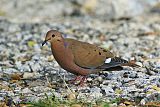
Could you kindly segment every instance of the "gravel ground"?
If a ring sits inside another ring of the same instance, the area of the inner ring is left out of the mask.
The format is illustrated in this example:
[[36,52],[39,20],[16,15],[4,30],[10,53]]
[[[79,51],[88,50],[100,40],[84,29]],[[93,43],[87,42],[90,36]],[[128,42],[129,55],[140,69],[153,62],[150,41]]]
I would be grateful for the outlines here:
[[[5,17],[0,17],[0,101],[3,101],[7,97],[11,99],[16,103],[23,101],[36,101],[39,99],[44,97],[45,93],[49,96],[53,94],[60,98],[66,98],[66,96],[70,95],[71,91],[75,93],[77,99],[84,99],[88,102],[94,101],[98,99],[102,99],[107,101],[118,97],[126,99],[144,104],[150,101],[160,100],[160,15],[148,13],[135,17],[129,17],[111,20],[100,20],[96,17],[93,18],[89,16],[79,17],[66,16],[63,20],[55,21],[50,23],[48,22],[34,22],[30,23],[23,22],[19,23],[11,21]],[[77,39],[83,41],[96,44],[107,49],[111,49],[116,55],[129,60],[135,59],[142,67],[136,68],[125,67],[123,71],[103,72],[95,75],[95,74],[89,76],[84,87],[80,87],[67,82],[75,76],[60,68],[52,56],[49,43],[47,46],[41,47],[41,44],[44,39],[46,32],[51,29],[55,29],[63,32],[64,37]]]

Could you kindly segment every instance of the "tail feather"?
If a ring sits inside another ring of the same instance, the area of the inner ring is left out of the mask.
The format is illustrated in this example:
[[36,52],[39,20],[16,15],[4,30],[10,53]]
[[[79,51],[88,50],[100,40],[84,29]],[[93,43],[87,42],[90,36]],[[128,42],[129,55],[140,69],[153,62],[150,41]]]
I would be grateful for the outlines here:
[[115,66],[117,67],[112,67],[104,69],[103,71],[116,71],[123,70],[123,67],[119,66]]
[[140,67],[140,65],[137,65],[135,61],[136,60],[132,60],[127,63],[125,64],[122,64],[122,66],[126,66],[135,67]]
[[106,69],[115,67],[120,66],[128,66],[132,67],[136,67],[140,66],[134,63],[136,62],[132,60],[130,61],[128,61],[119,57],[115,57],[110,59],[112,60],[108,63],[105,63],[97,68],[100,69]]

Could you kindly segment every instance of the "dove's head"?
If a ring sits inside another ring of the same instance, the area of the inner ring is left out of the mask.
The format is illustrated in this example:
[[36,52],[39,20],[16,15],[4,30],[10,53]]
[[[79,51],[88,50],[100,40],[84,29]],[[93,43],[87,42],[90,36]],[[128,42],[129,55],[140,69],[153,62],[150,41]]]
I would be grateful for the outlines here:
[[45,43],[46,45],[46,42],[54,42],[54,40],[57,40],[62,39],[61,33],[59,31],[55,30],[49,30],[46,34],[46,36],[44,42],[42,43],[42,47]]

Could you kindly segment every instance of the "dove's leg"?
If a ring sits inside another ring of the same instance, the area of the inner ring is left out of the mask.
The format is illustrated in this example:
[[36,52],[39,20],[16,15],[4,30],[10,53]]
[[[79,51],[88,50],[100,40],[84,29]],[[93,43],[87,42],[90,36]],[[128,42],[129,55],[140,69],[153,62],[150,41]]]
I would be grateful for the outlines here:
[[87,77],[88,76],[77,76],[72,80],[70,80],[70,83],[74,83],[74,85],[77,81],[81,81],[79,83],[80,86],[83,86]]
[[82,77],[80,76],[76,76],[76,77],[68,82],[72,83],[76,83],[74,82],[81,80]]
[[82,86],[83,86],[87,77],[88,76],[83,76],[80,81],[79,85]]

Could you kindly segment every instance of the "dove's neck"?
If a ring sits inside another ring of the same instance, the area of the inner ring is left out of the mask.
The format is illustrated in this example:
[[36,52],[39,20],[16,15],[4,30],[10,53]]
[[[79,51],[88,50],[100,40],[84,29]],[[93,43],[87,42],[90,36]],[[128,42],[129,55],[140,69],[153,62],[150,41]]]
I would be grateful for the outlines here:
[[55,39],[51,41],[51,45],[52,53],[54,54],[58,53],[56,54],[61,54],[65,52],[65,46],[64,39],[62,38],[57,38],[59,39]]
[[66,59],[66,54],[68,54],[65,46],[67,44],[64,43],[64,39],[63,38],[61,39],[56,39],[51,42],[51,47],[52,53],[54,57],[60,65],[62,65],[66,63],[67,57]]

